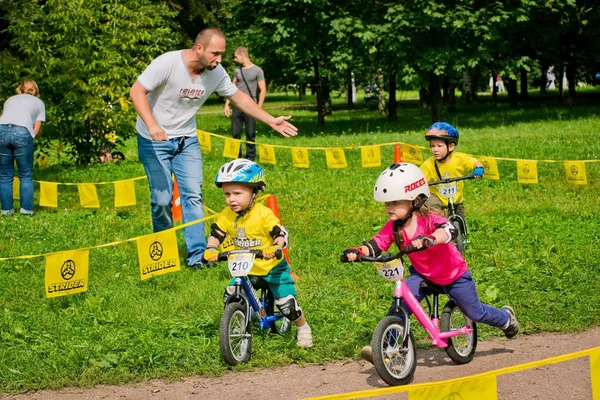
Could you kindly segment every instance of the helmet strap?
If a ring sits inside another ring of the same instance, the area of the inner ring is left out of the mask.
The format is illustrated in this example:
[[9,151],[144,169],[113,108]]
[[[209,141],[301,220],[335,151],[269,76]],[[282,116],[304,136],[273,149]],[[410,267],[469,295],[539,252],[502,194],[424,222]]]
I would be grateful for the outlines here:
[[255,188],[254,188],[251,198],[248,204],[245,208],[238,212],[237,211],[238,217],[242,217],[246,215],[251,209],[255,201],[259,189]]
[[406,222],[412,218],[414,212],[419,210],[423,205],[425,203],[425,199],[420,196],[417,199],[413,200],[411,209],[405,218],[394,221],[393,227],[394,235],[394,240],[399,249],[402,249],[402,241],[400,235],[400,231]]

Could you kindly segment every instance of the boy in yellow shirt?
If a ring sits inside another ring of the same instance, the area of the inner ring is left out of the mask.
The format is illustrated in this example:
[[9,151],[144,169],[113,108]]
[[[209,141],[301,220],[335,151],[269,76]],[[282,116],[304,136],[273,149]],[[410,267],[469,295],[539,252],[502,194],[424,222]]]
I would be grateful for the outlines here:
[[[466,154],[454,151],[458,143],[459,138],[459,134],[455,127],[448,123],[444,122],[437,122],[430,126],[424,138],[429,142],[431,151],[433,156],[426,160],[420,167],[428,182],[451,178],[460,177],[472,173],[475,178],[482,178],[484,171],[483,165],[475,158]],[[440,195],[438,186],[430,186],[431,194],[428,201],[429,208],[433,211],[442,214],[444,209],[448,207],[448,199]],[[465,219],[463,200],[464,181],[457,181],[457,191],[454,197],[455,210],[458,215]]]
[[[312,332],[296,299],[296,292],[290,268],[285,258],[280,261],[275,258],[275,252],[287,246],[287,232],[284,227],[279,225],[279,220],[269,208],[255,201],[257,194],[266,187],[263,168],[254,162],[246,159],[237,159],[222,165],[215,179],[216,186],[222,188],[227,206],[218,216],[207,242],[204,258],[209,262],[216,262],[219,254],[218,247],[226,240],[230,240],[235,247],[262,250],[264,259],[256,259],[248,277],[258,276],[267,283],[276,300],[276,307],[291,321],[297,326],[297,345],[301,347],[313,347]],[[225,304],[233,293],[234,279],[223,295]]]

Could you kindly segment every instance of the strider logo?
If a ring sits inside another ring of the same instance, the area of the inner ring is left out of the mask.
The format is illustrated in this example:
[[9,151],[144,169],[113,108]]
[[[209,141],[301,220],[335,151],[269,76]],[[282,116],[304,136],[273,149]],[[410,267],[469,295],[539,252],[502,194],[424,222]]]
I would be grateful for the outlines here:
[[421,178],[421,179],[412,183],[408,185],[404,186],[405,192],[406,193],[414,190],[426,184],[425,178]]

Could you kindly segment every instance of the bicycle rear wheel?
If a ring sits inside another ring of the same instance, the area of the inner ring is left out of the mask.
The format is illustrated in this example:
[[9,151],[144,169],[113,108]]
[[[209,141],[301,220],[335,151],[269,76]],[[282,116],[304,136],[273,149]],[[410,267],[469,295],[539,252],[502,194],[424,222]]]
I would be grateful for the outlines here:
[[234,302],[228,304],[225,309],[221,318],[220,325],[220,349],[224,359],[227,364],[233,366],[248,362],[251,356],[252,342],[252,323],[246,319],[246,308],[240,303]]
[[416,348],[414,338],[411,330],[403,344],[404,320],[394,316],[387,316],[379,322],[374,332],[372,341],[373,361],[376,371],[383,381],[392,386],[404,385],[410,383],[413,379],[416,366]]
[[474,357],[477,345],[477,326],[475,322],[466,317],[452,299],[445,306],[441,316],[440,327],[443,332],[447,332],[459,329],[464,326],[469,325],[472,331],[470,335],[459,335],[454,337],[448,338],[448,346],[445,350],[449,357],[457,364],[465,364],[470,362]]

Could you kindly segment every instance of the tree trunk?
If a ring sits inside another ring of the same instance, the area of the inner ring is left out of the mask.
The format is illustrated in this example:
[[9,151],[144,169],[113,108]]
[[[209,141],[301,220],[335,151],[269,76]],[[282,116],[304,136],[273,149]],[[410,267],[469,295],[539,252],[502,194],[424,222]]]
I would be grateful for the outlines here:
[[520,87],[521,91],[520,92],[520,98],[523,100],[528,99],[528,90],[527,71],[523,68],[521,68],[520,73]]
[[422,87],[419,92],[419,98],[421,106],[422,111],[425,111],[428,107],[429,109],[430,98],[429,93],[427,88],[423,87]]
[[322,83],[322,95],[324,103],[324,115],[331,115],[332,113],[332,106],[330,92],[330,88],[328,80],[328,77],[322,77],[321,81]]
[[445,75],[442,79],[442,85],[441,83],[442,91],[442,96],[443,104],[448,104],[449,86],[449,78],[446,76]]
[[497,97],[498,87],[496,84],[496,75],[494,71],[492,69],[491,73],[492,85],[492,101],[493,105],[497,105]]
[[546,88],[547,80],[546,75],[547,71],[549,68],[549,64],[544,62],[542,64],[540,82],[540,93],[546,94]]
[[325,107],[322,90],[319,66],[319,62],[317,57],[313,57],[313,63],[315,80],[315,84],[313,85],[313,89],[316,95],[317,99],[318,123],[319,129],[324,130],[325,119],[324,108]]
[[431,100],[432,122],[443,121],[443,108],[441,92],[440,83],[438,77],[433,75],[430,82],[429,89]]
[[449,111],[454,112],[456,111],[456,96],[455,91],[456,87],[455,83],[451,82],[449,82],[448,87],[448,97],[447,102],[448,100]]
[[381,68],[379,68],[378,71],[377,75],[377,79],[379,87],[378,100],[378,110],[381,115],[385,115],[386,113],[385,91],[384,90],[384,77]]
[[565,104],[569,107],[573,105],[576,95],[576,70],[575,66],[571,63],[569,63],[566,68],[566,77],[568,81],[568,93],[565,100]]
[[508,78],[506,87],[508,94],[510,106],[511,109],[516,109],[518,105],[518,99],[519,95],[517,87],[517,81],[516,79]]
[[348,71],[346,89],[346,104],[349,109],[355,108],[354,107],[354,102],[356,98],[356,89],[354,75],[352,71]]
[[397,108],[396,89],[397,85],[396,78],[396,71],[395,67],[391,67],[389,74],[389,90],[388,113],[388,120],[393,121],[397,120]]
[[301,101],[303,97],[305,89],[304,88],[304,83],[300,82],[299,84],[298,93],[300,102]]

